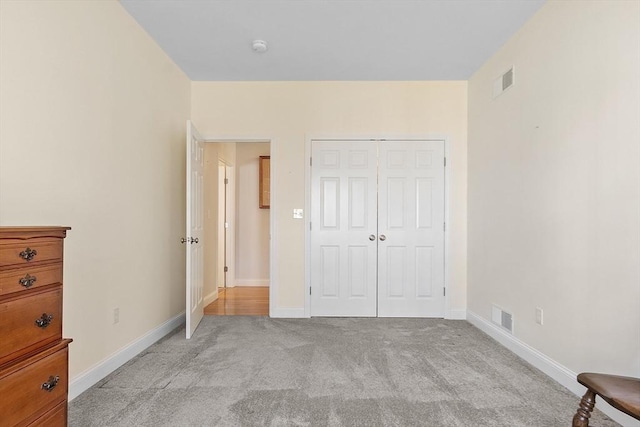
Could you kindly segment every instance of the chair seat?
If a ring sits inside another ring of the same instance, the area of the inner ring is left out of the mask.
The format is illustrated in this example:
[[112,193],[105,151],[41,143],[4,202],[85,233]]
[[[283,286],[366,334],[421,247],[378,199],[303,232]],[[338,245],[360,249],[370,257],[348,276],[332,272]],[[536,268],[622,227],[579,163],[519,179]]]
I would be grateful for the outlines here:
[[577,376],[577,381],[595,393],[612,406],[621,411],[637,419],[640,419],[640,379],[636,378],[611,375],[594,373],[582,373]]

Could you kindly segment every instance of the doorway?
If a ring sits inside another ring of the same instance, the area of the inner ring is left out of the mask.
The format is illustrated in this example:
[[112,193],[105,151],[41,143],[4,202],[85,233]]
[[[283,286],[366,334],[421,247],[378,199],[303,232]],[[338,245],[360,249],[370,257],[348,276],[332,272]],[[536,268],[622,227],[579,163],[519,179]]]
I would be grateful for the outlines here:
[[311,140],[311,146],[310,295],[310,315],[315,316],[409,317],[444,317],[445,309],[444,262],[445,192],[445,145],[443,140]]
[[212,169],[208,175],[210,181],[205,180],[205,190],[209,197],[208,206],[212,211],[207,217],[204,230],[215,229],[207,240],[205,252],[205,274],[209,296],[205,302],[204,314],[223,315],[269,315],[270,265],[270,243],[271,209],[261,209],[259,205],[259,173],[260,157],[269,156],[271,147],[269,142],[257,141],[213,141],[206,145],[211,158],[208,164]]

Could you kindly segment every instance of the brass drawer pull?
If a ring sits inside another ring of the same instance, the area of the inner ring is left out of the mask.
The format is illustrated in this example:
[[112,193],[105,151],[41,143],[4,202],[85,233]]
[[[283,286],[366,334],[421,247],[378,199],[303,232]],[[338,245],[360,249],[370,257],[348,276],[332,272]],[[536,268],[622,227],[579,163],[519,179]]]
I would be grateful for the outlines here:
[[37,254],[37,250],[33,250],[28,247],[18,255],[23,259],[27,261],[31,261]]
[[32,286],[37,279],[36,276],[32,276],[28,273],[26,276],[20,279],[19,280],[20,285],[21,285],[28,289],[28,288]]
[[50,376],[48,380],[44,383],[42,384],[41,389],[50,392],[56,387],[59,381],[60,377],[58,376]]
[[35,324],[39,327],[44,329],[45,328],[50,324],[53,319],[53,315],[48,315],[44,312],[41,317],[41,318],[35,320]]

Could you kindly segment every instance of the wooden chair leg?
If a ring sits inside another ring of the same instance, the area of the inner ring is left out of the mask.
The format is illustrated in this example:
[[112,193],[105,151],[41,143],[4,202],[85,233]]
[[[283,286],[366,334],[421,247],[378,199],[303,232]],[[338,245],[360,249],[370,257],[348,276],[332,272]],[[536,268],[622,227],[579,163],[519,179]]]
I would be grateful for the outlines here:
[[589,427],[589,420],[592,411],[595,405],[595,393],[588,388],[586,392],[580,401],[580,405],[576,413],[573,418],[572,427]]

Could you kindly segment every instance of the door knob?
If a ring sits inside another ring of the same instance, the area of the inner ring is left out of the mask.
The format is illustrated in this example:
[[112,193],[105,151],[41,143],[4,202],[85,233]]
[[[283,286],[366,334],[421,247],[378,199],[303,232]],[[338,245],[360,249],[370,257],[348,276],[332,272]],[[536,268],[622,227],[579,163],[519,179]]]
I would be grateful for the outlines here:
[[383,233],[382,236],[381,234],[379,238],[380,240],[381,241],[385,241],[386,239],[386,237]]
[[374,241],[375,240],[375,236],[376,235],[372,234],[369,236],[369,240],[371,241]]
[[181,243],[183,244],[187,242],[188,240],[185,238],[181,238]]
[[190,238],[190,242],[191,244],[196,243],[198,243],[199,239],[198,241],[198,238]]

